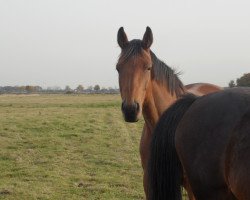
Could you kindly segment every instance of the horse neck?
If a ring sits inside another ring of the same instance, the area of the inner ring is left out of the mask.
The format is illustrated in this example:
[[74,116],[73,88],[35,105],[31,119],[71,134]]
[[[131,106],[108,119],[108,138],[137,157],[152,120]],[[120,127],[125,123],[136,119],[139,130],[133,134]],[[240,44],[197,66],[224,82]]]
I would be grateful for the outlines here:
[[146,124],[150,131],[148,132],[152,133],[155,126],[158,120],[161,115],[177,98],[175,95],[171,95],[171,94],[165,85],[161,84],[160,84],[156,81],[152,80],[149,84],[146,94],[146,95],[143,107],[143,116]]

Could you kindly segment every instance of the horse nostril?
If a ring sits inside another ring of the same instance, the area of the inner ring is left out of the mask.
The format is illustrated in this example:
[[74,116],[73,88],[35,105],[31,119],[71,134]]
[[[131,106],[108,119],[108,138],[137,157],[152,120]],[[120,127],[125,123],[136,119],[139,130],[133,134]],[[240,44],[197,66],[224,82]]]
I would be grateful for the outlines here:
[[125,108],[125,104],[123,100],[122,104],[123,105],[121,106],[123,111]]

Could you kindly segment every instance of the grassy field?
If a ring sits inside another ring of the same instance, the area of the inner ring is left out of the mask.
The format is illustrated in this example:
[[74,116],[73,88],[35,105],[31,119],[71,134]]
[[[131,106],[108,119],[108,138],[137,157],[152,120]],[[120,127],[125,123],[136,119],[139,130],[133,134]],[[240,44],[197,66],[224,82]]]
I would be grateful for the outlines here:
[[17,200],[42,199],[126,199],[143,199],[142,176],[142,171],[140,163],[138,148],[142,127],[142,121],[134,124],[128,124],[123,121],[120,109],[120,96],[116,95],[43,95],[39,96],[11,95],[0,95],[0,199],[13,199]]

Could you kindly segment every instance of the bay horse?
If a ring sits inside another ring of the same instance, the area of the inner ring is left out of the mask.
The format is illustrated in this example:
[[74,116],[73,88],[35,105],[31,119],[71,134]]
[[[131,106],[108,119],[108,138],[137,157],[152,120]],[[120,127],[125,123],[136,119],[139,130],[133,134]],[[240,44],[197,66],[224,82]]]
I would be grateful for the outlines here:
[[150,158],[148,163],[149,189],[149,200],[160,200],[164,199],[181,200],[181,193],[180,186],[182,182],[182,174],[185,173],[191,187],[196,200],[250,200],[250,100],[250,88],[234,88],[211,94],[201,97],[196,97],[192,95],[185,96],[177,101],[168,109],[162,115],[157,124],[152,138]]
[[[142,40],[138,40],[136,39],[129,41],[123,27],[118,30],[117,41],[121,49],[121,53],[116,66],[119,76],[119,84],[122,101],[122,111],[126,122],[137,122],[139,118],[142,114],[145,121],[142,133],[140,144],[140,151],[141,161],[144,173],[143,181],[144,189],[147,199],[147,165],[149,154],[149,148],[154,128],[159,118],[164,111],[184,93],[188,91],[198,95],[202,95],[221,90],[221,88],[215,85],[204,83],[189,84],[185,87],[180,80],[176,72],[163,62],[157,58],[157,57],[150,49],[153,42],[153,35],[151,29],[147,27]],[[187,190],[188,190],[187,184],[184,184]],[[191,199],[191,192],[188,193]]]

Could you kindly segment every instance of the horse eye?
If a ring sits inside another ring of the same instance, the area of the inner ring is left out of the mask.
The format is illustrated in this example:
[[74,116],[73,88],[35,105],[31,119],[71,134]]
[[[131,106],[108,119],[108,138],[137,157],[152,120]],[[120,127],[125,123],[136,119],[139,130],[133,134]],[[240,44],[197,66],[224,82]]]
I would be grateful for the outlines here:
[[151,70],[152,66],[150,65],[146,65],[146,69],[149,70]]

